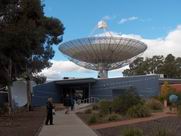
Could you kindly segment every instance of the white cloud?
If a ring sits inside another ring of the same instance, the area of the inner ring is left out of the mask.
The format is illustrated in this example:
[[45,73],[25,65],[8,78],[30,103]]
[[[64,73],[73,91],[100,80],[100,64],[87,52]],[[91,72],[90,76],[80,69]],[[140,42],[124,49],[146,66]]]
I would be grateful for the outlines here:
[[43,74],[47,77],[48,80],[52,80],[61,79],[63,75],[63,73],[68,72],[85,72],[87,73],[91,71],[89,70],[84,68],[77,65],[70,61],[58,61],[52,60],[51,62],[53,63],[52,67],[48,68],[49,69],[45,69],[40,73]]
[[[148,48],[144,53],[143,56],[146,57],[151,57],[154,55],[163,55],[165,56],[171,53],[172,54],[177,57],[181,57],[181,25],[178,25],[174,30],[169,32],[166,36],[162,38],[150,39],[143,38],[142,36],[134,34],[122,34],[121,36],[135,39],[139,40],[147,44]],[[63,75],[62,73],[69,72],[80,72],[80,75],[82,72],[87,73],[92,72],[92,71],[81,67],[77,65],[72,62],[68,61],[58,61],[52,60],[53,65],[51,68],[43,70],[43,74],[48,77],[49,81],[50,80],[60,79]],[[123,70],[128,68],[128,66],[127,66],[120,69],[114,70],[110,72],[117,72],[119,73],[123,71]],[[109,33],[114,36],[120,36],[120,34],[119,33],[111,32]],[[105,35],[107,35],[106,33]],[[119,75],[121,74],[117,74]]]
[[139,18],[135,16],[133,16],[126,18],[122,18],[118,23],[118,24],[122,24],[132,21],[140,19]]
[[113,20],[117,18],[117,16],[115,15],[111,15],[113,16],[105,15],[107,16],[103,16],[101,20]]
[[140,36],[141,35],[136,35],[132,34],[126,35],[125,36],[136,39],[140,40],[147,44],[148,48],[147,49],[144,53],[143,56],[146,57],[152,57],[154,55],[163,55],[165,56],[171,53],[172,54],[177,57],[181,57],[181,29],[181,25],[178,25],[176,29],[170,32],[169,32],[167,36],[163,38],[151,39],[146,39]]
[[103,17],[102,20],[108,20],[112,19],[112,17],[107,15]]

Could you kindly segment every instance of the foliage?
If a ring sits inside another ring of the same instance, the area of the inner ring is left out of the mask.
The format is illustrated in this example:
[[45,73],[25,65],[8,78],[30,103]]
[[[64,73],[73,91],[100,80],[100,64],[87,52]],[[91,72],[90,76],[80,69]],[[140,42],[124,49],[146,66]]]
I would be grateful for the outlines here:
[[99,110],[100,108],[99,104],[97,103],[93,105],[92,108],[94,110]]
[[150,109],[147,107],[143,105],[139,104],[137,105],[135,105],[129,108],[127,112],[127,115],[130,117],[136,118],[139,117],[147,117],[151,115],[150,113]]
[[181,116],[181,106],[180,104],[177,108],[177,115],[180,116]]
[[163,105],[159,100],[155,99],[152,98],[152,99],[147,100],[145,104],[145,106],[151,109],[152,110],[163,110]]
[[181,58],[179,57],[175,58],[172,54],[168,54],[165,58],[162,56],[154,56],[151,58],[147,58],[139,57],[132,62],[129,66],[129,69],[124,70],[123,73],[124,76],[139,75],[143,75],[152,73],[155,74],[165,74],[163,75],[167,78],[181,78]]
[[33,81],[37,82],[35,83],[38,84],[42,84],[46,82],[46,77],[43,75],[34,75],[33,77]]
[[[178,67],[176,63],[177,63],[177,62],[175,58],[172,54],[168,54],[165,59],[164,62],[163,66],[162,67],[162,74],[164,74],[166,78],[177,78],[181,76],[178,70],[180,70],[179,64]],[[178,61],[178,58],[177,59]]]
[[123,71],[123,75],[125,76],[138,75],[143,75],[153,73],[160,73],[162,65],[163,65],[163,60],[164,60],[163,56],[154,56],[151,58],[146,58],[144,59],[143,57],[139,57],[136,59],[129,65],[130,69],[127,69]]
[[173,130],[172,132],[167,130],[168,129],[164,128],[158,127],[158,128],[154,130],[153,135],[156,136],[175,136]]
[[98,120],[98,116],[97,118],[96,114],[94,114],[90,116],[88,120],[88,124],[93,124],[97,122]]
[[86,109],[84,113],[87,114],[91,114],[92,113],[92,109]]
[[165,99],[167,99],[169,92],[173,91],[174,90],[167,81],[164,81],[164,83],[161,87],[161,96]]
[[13,80],[16,80],[17,77],[21,77],[22,74],[27,73],[31,74],[39,72],[43,69],[51,66],[51,62],[48,61],[54,56],[54,52],[52,46],[52,45],[56,45],[62,41],[62,37],[64,29],[63,25],[60,20],[52,17],[48,17],[44,15],[43,10],[44,5],[42,5],[41,0],[21,0],[23,1],[15,0],[11,1],[1,0],[0,3],[0,68],[1,66],[0,73],[0,83],[6,85]]
[[141,129],[137,128],[127,128],[123,130],[123,136],[143,136],[143,131]]
[[109,114],[110,113],[110,109],[112,106],[112,102],[111,101],[103,100],[102,101],[101,100],[99,104],[100,106],[100,114]]
[[113,111],[117,112],[118,113],[125,114],[129,108],[135,105],[139,104],[143,104],[143,101],[142,100],[137,93],[133,90],[126,90],[128,91],[124,91],[122,95],[117,98],[113,100],[112,107]]
[[108,121],[115,121],[120,119],[122,117],[118,114],[113,113],[113,114],[106,115],[108,116],[106,117]]
[[152,98],[157,100],[163,103],[164,99],[164,97],[160,95],[161,96],[156,96],[152,97]]

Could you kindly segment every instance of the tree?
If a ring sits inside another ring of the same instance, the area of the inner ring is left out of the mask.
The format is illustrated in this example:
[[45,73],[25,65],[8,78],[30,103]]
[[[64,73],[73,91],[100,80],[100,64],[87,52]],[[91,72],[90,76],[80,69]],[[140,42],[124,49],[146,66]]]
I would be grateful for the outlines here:
[[178,76],[177,71],[177,67],[175,58],[172,54],[168,54],[164,61],[164,63],[162,67],[162,73],[166,76],[164,77],[171,78],[177,78]]
[[174,91],[174,88],[170,86],[171,85],[167,82],[169,81],[164,81],[164,83],[161,87],[161,91],[160,94],[161,96],[164,100],[164,107],[167,107],[167,100],[168,96],[171,91]]
[[164,57],[162,56],[154,56],[151,58],[149,58],[149,67],[148,65],[149,69],[149,71],[148,69],[149,73],[156,74],[160,74],[161,73],[161,69],[163,65],[164,61]]
[[167,97],[170,91],[173,91],[173,89],[168,82],[169,81],[164,81],[164,83],[161,87],[161,94],[160,95],[165,99],[167,99]]
[[176,62],[177,74],[178,78],[181,78],[181,57],[177,57],[179,58],[176,58]]
[[60,20],[52,17],[46,17],[43,12],[43,6],[40,0],[1,0],[0,3],[0,64],[1,68],[0,73],[0,78],[3,82],[1,84],[7,85],[18,77],[20,77],[26,73],[28,79],[35,73],[39,72],[43,69],[52,65],[49,61],[54,55],[54,52],[52,46],[59,44],[62,40],[62,36],[64,31],[64,27]]
[[163,56],[154,56],[151,58],[138,58],[129,65],[130,69],[127,69],[123,71],[123,75],[125,76],[136,75],[155,74],[163,74],[168,78],[181,78],[181,58],[175,58],[172,54],[168,54],[165,59]]
[[33,81],[37,82],[35,83],[38,84],[42,84],[46,82],[46,76],[42,75],[37,75],[33,76]]
[[[124,71],[123,70],[123,74],[124,76],[139,75],[144,75],[148,73],[148,66],[147,62],[149,61],[144,61],[144,58],[143,57],[139,57],[133,61],[134,62],[129,65],[130,69],[128,69]],[[146,59],[148,59],[147,57]]]

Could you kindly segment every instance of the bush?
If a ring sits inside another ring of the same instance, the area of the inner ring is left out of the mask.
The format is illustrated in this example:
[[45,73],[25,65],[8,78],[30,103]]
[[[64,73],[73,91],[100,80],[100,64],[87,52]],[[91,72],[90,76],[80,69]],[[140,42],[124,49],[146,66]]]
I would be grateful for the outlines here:
[[128,129],[124,129],[123,132],[123,136],[143,136],[143,131],[141,129],[137,128],[126,128]]
[[109,114],[111,111],[110,110],[112,106],[112,102],[110,101],[106,101],[104,100],[99,103],[100,107],[100,114]]
[[99,108],[100,108],[98,104],[94,104],[92,108],[94,110],[99,110]]
[[110,121],[115,121],[120,119],[122,117],[118,114],[111,114],[106,117],[107,119],[105,120]]
[[96,115],[94,113],[93,116],[92,114],[88,120],[88,123],[91,124],[93,124],[97,122],[98,120]]
[[149,108],[145,107],[144,105],[138,104],[139,105],[135,105],[128,109],[127,114],[129,117],[137,118],[138,117],[147,117],[151,115],[150,112]]
[[129,91],[125,92],[120,96],[117,98],[113,100],[112,107],[114,112],[119,113],[125,114],[129,108],[133,106],[133,105],[142,104],[143,104],[143,100],[140,98],[138,94],[133,91]]
[[87,109],[87,111],[86,109],[84,113],[87,114],[91,114],[92,113],[92,109]]
[[145,106],[151,109],[152,110],[163,110],[163,104],[158,100],[152,98],[152,99],[147,100],[145,104]]
[[156,129],[155,129],[153,133],[153,136],[175,136],[174,132],[172,131],[168,131],[168,130],[164,128],[160,128],[160,127]]
[[181,106],[180,104],[177,108],[177,115],[181,116]]

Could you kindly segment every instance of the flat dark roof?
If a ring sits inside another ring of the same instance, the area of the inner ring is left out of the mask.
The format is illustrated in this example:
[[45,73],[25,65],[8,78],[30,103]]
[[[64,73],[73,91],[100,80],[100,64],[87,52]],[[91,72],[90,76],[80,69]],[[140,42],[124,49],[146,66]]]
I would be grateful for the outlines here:
[[96,79],[92,78],[78,78],[74,79],[66,79],[55,81],[55,83],[59,85],[72,84],[77,84],[90,83],[95,83],[96,81]]
[[159,81],[162,85],[164,82],[165,81],[166,81],[171,84],[181,84],[181,79],[177,79],[165,78],[160,78]]

